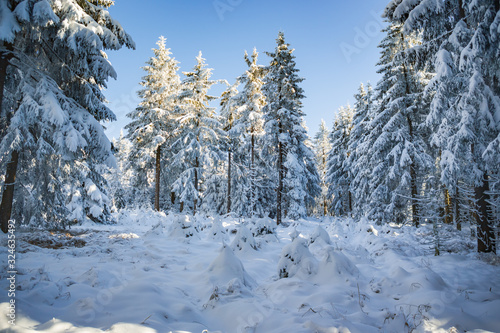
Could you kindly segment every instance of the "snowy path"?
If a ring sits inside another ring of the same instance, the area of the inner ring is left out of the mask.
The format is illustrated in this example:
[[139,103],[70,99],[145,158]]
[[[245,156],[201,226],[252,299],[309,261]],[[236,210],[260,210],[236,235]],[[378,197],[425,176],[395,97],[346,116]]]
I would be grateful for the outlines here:
[[[57,249],[41,248],[26,242],[55,236],[18,234],[17,316],[17,326],[9,326],[4,315],[0,316],[0,330],[9,332],[168,332],[172,331],[207,332],[383,332],[431,331],[442,332],[498,331],[500,327],[500,269],[497,256],[486,257],[497,264],[492,265],[465,251],[434,257],[425,239],[425,227],[417,234],[412,228],[392,229],[388,226],[372,228],[365,222],[348,224],[345,220],[320,223],[328,232],[330,240],[319,237],[308,247],[313,256],[301,262],[294,277],[278,279],[278,264],[283,247],[291,243],[290,236],[294,226],[277,228],[277,236],[255,237],[258,251],[248,247],[241,251],[222,248],[222,239],[228,246],[235,237],[231,230],[236,230],[238,221],[230,218],[223,221],[228,234],[212,237],[211,218],[201,221],[193,237],[184,238],[171,229],[172,218],[150,213],[135,213],[121,218],[120,225],[73,229],[86,244],[82,247],[69,247]],[[317,221],[300,221],[296,228],[307,240],[316,231]],[[8,283],[4,272],[0,284],[3,291],[0,297],[2,313],[6,313]],[[0,254],[4,268],[8,254],[3,246]],[[471,245],[464,237],[462,245],[449,245],[464,249]],[[6,236],[1,236],[2,245],[6,243]]]

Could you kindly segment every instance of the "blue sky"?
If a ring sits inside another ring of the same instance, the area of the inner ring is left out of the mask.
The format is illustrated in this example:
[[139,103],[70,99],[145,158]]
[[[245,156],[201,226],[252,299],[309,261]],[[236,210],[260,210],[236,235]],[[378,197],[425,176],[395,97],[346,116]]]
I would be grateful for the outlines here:
[[[360,83],[370,81],[374,86],[379,78],[375,66],[379,58],[378,44],[384,35],[380,31],[384,24],[379,15],[389,0],[360,0],[350,1],[328,0],[157,0],[118,0],[110,10],[113,17],[120,22],[136,43],[136,50],[123,49],[116,52],[108,52],[109,58],[118,74],[118,80],[111,80],[105,93],[111,108],[117,116],[118,121],[106,124],[109,138],[119,137],[120,129],[130,121],[125,115],[140,103],[136,93],[139,88],[139,83],[144,73],[140,68],[150,57],[160,35],[167,37],[167,46],[180,64],[181,71],[189,71],[195,64],[195,57],[201,49],[209,67],[214,69],[212,79],[226,79],[231,83],[247,69],[243,59],[244,50],[251,53],[254,47],[259,51],[259,63],[267,66],[269,59],[264,52],[274,50],[278,33],[283,30],[287,42],[295,49],[296,62],[301,76],[306,79],[302,84],[306,97],[303,101],[303,110],[306,115],[305,120],[311,136],[317,131],[322,117],[330,129],[336,112],[340,106],[351,103]],[[221,85],[213,88],[210,93],[217,96],[226,88]]]

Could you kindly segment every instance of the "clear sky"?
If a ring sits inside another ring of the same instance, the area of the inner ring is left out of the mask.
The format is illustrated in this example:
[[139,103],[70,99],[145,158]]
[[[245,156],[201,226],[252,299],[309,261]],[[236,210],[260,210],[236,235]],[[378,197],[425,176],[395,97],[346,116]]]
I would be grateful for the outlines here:
[[[180,64],[181,71],[190,71],[195,64],[195,57],[201,49],[209,67],[214,69],[212,79],[226,79],[232,84],[236,77],[244,73],[246,66],[243,56],[246,49],[250,54],[255,46],[259,52],[259,64],[267,65],[270,59],[264,52],[274,50],[279,30],[284,32],[286,41],[294,48],[299,74],[306,79],[302,84],[306,97],[303,101],[303,110],[306,115],[305,120],[311,136],[317,131],[322,117],[327,122],[328,128],[332,126],[335,113],[340,106],[354,102],[353,96],[361,83],[369,81],[375,85],[379,77],[375,66],[379,58],[378,45],[384,34],[380,32],[384,25],[380,15],[388,0],[357,0],[351,1],[329,0],[181,0],[117,0],[110,10],[113,17],[120,22],[136,43],[136,50],[123,49],[116,52],[108,52],[109,58],[118,74],[118,80],[110,80],[106,94],[110,107],[116,114],[118,121],[106,124],[107,133],[110,138],[119,136],[120,130],[130,121],[125,115],[140,103],[136,93],[139,88],[139,83],[144,73],[140,68],[151,56],[159,36],[167,37],[167,46]],[[221,85],[213,87],[210,93],[217,96],[226,88]]]

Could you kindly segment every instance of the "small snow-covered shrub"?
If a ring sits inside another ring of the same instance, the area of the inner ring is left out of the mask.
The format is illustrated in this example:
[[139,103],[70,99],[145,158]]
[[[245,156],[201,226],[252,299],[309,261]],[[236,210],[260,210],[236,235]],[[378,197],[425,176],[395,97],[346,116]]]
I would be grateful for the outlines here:
[[195,225],[191,219],[190,215],[179,215],[175,216],[170,230],[170,236],[178,238],[189,238],[193,236],[197,231]]
[[235,238],[231,244],[231,248],[235,251],[243,251],[256,250],[257,248],[252,232],[245,226],[244,225],[240,225],[237,231]]
[[208,268],[208,274],[210,277],[210,282],[219,287],[224,285],[233,286],[237,284],[234,280],[235,278],[247,287],[252,287],[255,283],[246,271],[241,261],[236,256],[231,248],[225,244],[224,244],[219,254],[210,265]]
[[213,220],[211,226],[209,230],[209,234],[212,239],[217,240],[224,240],[226,237],[226,230],[223,228],[221,219],[220,217]]
[[341,252],[336,250],[332,247],[328,247],[326,250],[326,255],[323,260],[319,264],[317,278],[321,280],[321,282],[334,281],[338,278],[348,280],[352,277],[359,275],[359,271],[355,264]]
[[292,241],[294,241],[298,236],[299,238],[300,234],[295,227],[293,231],[289,233],[289,235]]
[[326,230],[322,228],[322,227],[318,225],[315,229],[313,233],[311,235],[309,240],[309,244],[312,244],[318,240],[320,240],[327,244],[331,244],[331,241],[329,236]]
[[262,235],[273,234],[275,233],[277,226],[276,221],[268,217],[264,217],[266,218],[258,218],[254,219],[250,225],[250,228],[254,237]]
[[311,275],[317,273],[317,261],[309,250],[306,239],[301,238],[296,238],[293,242],[285,246],[284,245],[278,265],[279,278],[286,278],[291,277],[300,272],[306,275]]

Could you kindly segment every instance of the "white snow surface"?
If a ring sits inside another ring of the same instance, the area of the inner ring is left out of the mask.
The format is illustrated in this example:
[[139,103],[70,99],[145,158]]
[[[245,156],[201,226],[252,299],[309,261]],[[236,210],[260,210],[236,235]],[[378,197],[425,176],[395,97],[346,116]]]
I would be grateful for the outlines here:
[[[16,325],[12,326],[7,322],[9,280],[5,269],[1,271],[0,288],[0,332],[7,332],[278,332],[498,332],[500,325],[500,261],[497,255],[479,255],[474,252],[474,243],[469,230],[458,232],[447,226],[441,229],[441,256],[435,256],[432,226],[413,227],[377,226],[364,219],[360,221],[336,218],[290,221],[276,228],[276,237],[255,236],[256,251],[235,251],[229,245],[246,221],[236,218],[202,217],[190,218],[138,210],[119,212],[116,225],[98,225],[89,223],[69,230],[69,234],[60,233],[17,231],[16,266]],[[308,272],[280,279],[278,265],[284,254],[298,248],[312,257],[304,260],[306,267],[297,267],[297,271]],[[2,267],[7,265],[7,236],[2,233],[0,252]],[[198,234],[186,241],[186,233],[180,230]],[[309,244],[312,235],[323,240]],[[225,237],[214,238],[214,229]],[[326,241],[323,231],[328,234],[330,242]],[[290,238],[291,232],[296,239],[293,244]]]

